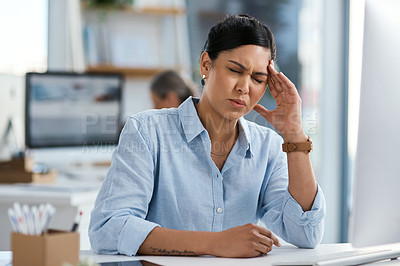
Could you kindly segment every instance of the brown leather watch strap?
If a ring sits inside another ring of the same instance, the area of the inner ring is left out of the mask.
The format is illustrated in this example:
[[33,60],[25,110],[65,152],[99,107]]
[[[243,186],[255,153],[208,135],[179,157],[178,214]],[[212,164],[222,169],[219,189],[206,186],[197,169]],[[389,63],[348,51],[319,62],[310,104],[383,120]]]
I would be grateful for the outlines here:
[[288,152],[303,151],[307,153],[311,152],[313,148],[312,145],[312,141],[310,137],[308,137],[307,141],[303,142],[295,143],[284,143],[282,144],[282,148],[284,152]]

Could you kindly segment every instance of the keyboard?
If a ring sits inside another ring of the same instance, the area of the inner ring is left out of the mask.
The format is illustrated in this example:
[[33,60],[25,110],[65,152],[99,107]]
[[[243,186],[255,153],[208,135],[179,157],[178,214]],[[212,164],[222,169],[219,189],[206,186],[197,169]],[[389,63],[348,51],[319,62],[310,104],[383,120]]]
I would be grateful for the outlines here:
[[329,266],[333,265],[337,266],[358,265],[366,263],[370,263],[383,260],[392,259],[397,259],[400,255],[400,249],[365,249],[361,250],[355,250],[339,252],[328,254],[320,255],[308,256],[299,260],[276,262],[272,265],[281,266],[290,265],[294,266],[298,265],[321,266]]

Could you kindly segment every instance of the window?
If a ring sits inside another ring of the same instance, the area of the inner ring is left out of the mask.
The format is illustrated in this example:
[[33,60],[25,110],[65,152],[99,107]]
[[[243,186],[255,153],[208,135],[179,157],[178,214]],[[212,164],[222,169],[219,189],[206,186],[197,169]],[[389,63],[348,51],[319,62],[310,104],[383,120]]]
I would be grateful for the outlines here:
[[[227,14],[248,14],[254,16],[269,26],[274,34],[277,46],[277,64],[282,72],[294,82],[302,98],[303,104],[303,126],[306,133],[314,140],[314,151],[311,156],[316,177],[325,194],[329,210],[327,214],[325,236],[323,242],[328,243],[346,241],[348,210],[348,205],[347,140],[347,59],[348,10],[347,1],[291,0],[280,1],[268,0],[234,0],[230,1],[214,0],[205,0],[201,1],[187,0],[189,34],[192,64],[192,73],[193,79],[199,82],[199,59],[209,30],[216,22]],[[267,91],[259,103],[270,109],[275,109],[275,102]],[[264,118],[252,111],[245,117],[260,124],[268,125]]]
[[45,71],[47,67],[47,14],[48,0],[33,1],[25,0],[18,0],[16,1],[0,1],[0,35],[2,40],[0,44],[0,72],[12,74],[23,74],[28,71]]

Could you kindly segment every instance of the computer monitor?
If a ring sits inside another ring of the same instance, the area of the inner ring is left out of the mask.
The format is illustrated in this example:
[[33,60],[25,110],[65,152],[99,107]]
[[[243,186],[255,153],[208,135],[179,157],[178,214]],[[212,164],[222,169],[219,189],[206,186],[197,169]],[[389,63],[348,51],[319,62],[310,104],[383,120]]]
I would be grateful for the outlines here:
[[353,186],[354,191],[353,206],[350,216],[350,225],[349,238],[354,247],[360,247],[400,242],[400,116],[400,6],[400,0],[367,0],[365,8],[364,40],[363,49],[362,78],[360,101],[358,144],[355,166],[355,180]]
[[58,72],[48,72],[44,73],[26,73],[26,97],[25,142],[27,147],[31,149],[50,147],[88,146],[95,145],[112,145],[118,142],[121,125],[121,95],[123,83],[122,75],[115,74],[85,74]]

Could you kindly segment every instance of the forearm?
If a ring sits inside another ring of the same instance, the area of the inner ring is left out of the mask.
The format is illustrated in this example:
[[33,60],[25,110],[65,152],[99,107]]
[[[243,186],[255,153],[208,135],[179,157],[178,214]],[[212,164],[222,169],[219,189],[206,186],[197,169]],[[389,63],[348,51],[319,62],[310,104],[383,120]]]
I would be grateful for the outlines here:
[[259,226],[252,224],[238,226],[219,232],[189,231],[174,230],[158,227],[154,228],[147,237],[138,250],[138,254],[145,255],[179,255],[183,256],[208,255],[223,257],[253,257],[265,254],[272,250],[272,245],[280,246],[278,239],[268,230]]
[[[288,162],[289,182],[289,192],[293,197],[302,207],[303,211],[307,211],[311,209],[315,197],[317,192],[317,186],[313,171],[309,153],[303,152],[289,152],[287,155]],[[308,136],[304,135],[292,139],[288,142],[301,142],[306,140]]]
[[159,227],[155,227],[150,233],[140,247],[137,254],[144,255],[176,255],[185,256],[208,255],[213,255],[212,245],[216,232],[190,231],[176,230]]

